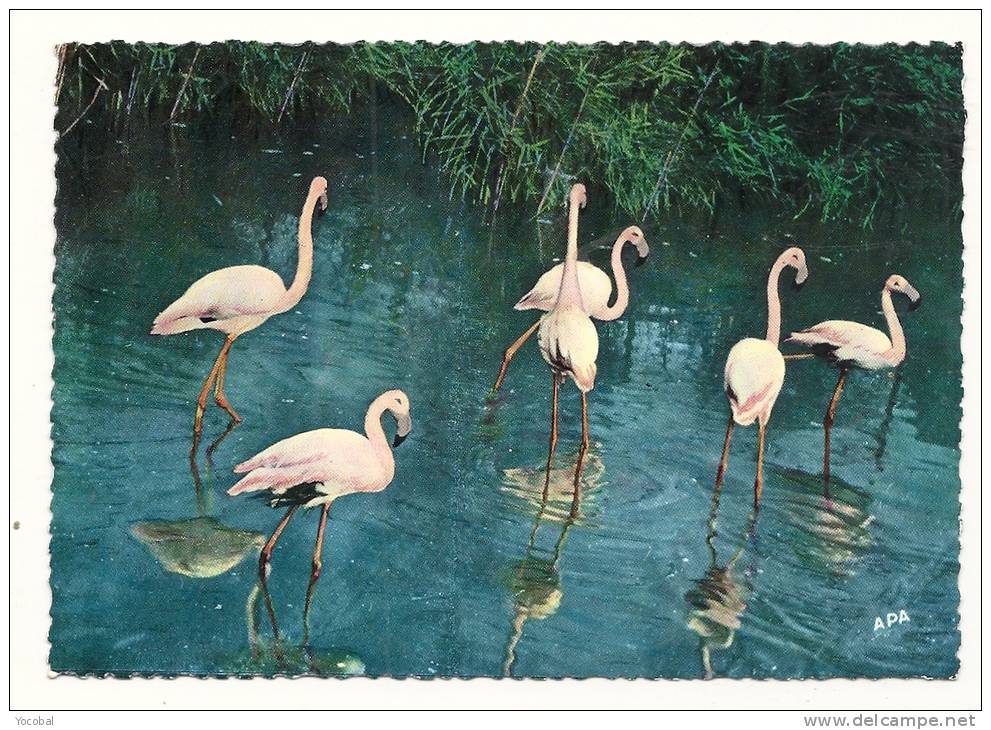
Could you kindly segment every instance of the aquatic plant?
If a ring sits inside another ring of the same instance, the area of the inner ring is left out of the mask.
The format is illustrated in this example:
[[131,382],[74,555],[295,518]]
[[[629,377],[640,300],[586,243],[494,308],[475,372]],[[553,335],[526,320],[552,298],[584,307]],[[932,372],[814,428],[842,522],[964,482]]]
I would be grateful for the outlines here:
[[267,128],[305,125],[315,116],[348,115],[361,105],[384,103],[401,108],[425,158],[442,170],[452,196],[472,200],[492,211],[507,203],[524,204],[533,216],[561,204],[574,178],[592,182],[619,209],[639,222],[671,210],[714,213],[723,205],[770,205],[789,215],[852,220],[870,227],[879,214],[922,202],[954,216],[959,214],[963,136],[962,47],[944,44],[795,46],[757,43],[738,45],[470,43],[371,43],[288,46],[232,41],[203,46],[113,43],[59,46],[56,126],[62,137],[78,132],[81,120],[113,131],[137,120],[183,124],[229,118]]

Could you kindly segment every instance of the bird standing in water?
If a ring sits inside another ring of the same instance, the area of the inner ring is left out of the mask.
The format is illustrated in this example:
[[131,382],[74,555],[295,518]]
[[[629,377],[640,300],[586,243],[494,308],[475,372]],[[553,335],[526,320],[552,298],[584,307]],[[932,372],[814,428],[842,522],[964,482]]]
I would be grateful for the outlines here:
[[322,177],[314,177],[299,220],[297,272],[288,290],[279,275],[267,268],[257,265],[232,266],[211,272],[193,283],[181,297],[171,304],[154,319],[151,335],[172,335],[198,329],[211,329],[226,333],[226,340],[199,394],[194,422],[194,451],[202,430],[202,420],[211,387],[215,384],[214,398],[216,403],[227,412],[235,424],[241,420],[224,393],[224,386],[228,356],[234,340],[241,335],[260,326],[271,316],[288,311],[297,305],[307,290],[311,278],[313,257],[312,218],[318,201],[323,212],[327,207],[327,180]]
[[[613,287],[608,274],[589,262],[577,261],[577,273],[584,306],[590,316],[601,321],[610,321],[620,318],[629,304],[629,289],[621,255],[626,243],[636,247],[638,257],[635,265],[640,266],[649,254],[649,247],[641,229],[636,226],[628,226],[617,238],[612,247],[611,266],[616,282],[617,300],[610,306],[608,302],[612,295]],[[532,289],[520,299],[513,308],[519,311],[536,309],[548,312],[555,306],[564,270],[564,262],[555,266],[543,274]],[[538,328],[540,323],[539,319],[504,351],[503,359],[498,376],[492,388],[493,393],[500,389],[511,361],[520,348]]]
[[781,323],[781,308],[778,285],[780,275],[785,266],[796,269],[795,283],[796,289],[804,283],[808,276],[806,258],[801,248],[793,247],[784,251],[773,264],[767,282],[768,325],[765,339],[745,338],[734,345],[728,356],[724,373],[724,386],[730,407],[730,411],[722,454],[716,477],[716,489],[720,487],[726,470],[733,425],[749,426],[756,420],[759,425],[756,473],[754,491],[754,506],[759,507],[763,482],[763,463],[766,429],[773,407],[784,382],[785,360],[778,348]]
[[577,271],[577,241],[579,209],[585,206],[587,199],[585,185],[577,184],[572,187],[569,197],[569,218],[567,248],[558,295],[552,309],[539,320],[538,341],[544,359],[552,370],[552,405],[551,428],[544,492],[546,501],[553,458],[557,443],[557,410],[560,385],[570,376],[581,393],[582,438],[578,453],[574,482],[574,492],[571,515],[577,516],[580,504],[580,483],[584,459],[589,444],[588,393],[593,389],[597,370],[598,338],[596,329],[584,306]]
[[271,493],[269,502],[272,507],[288,507],[286,513],[262,549],[259,561],[259,577],[264,588],[273,550],[283,531],[299,507],[309,508],[322,506],[313,556],[311,574],[307,597],[307,610],[322,567],[321,553],[326,524],[331,503],[345,494],[380,492],[394,479],[395,465],[393,454],[382,427],[381,418],[386,411],[390,412],[398,424],[392,447],[400,446],[412,430],[409,398],[402,390],[390,390],[377,397],[369,406],[364,423],[365,436],[351,430],[323,428],[295,435],[278,442],[236,466],[233,472],[246,475],[228,490],[229,495],[266,490]]
[[830,474],[830,440],[836,409],[850,369],[878,370],[896,367],[904,360],[907,350],[905,337],[892,300],[892,293],[901,293],[908,297],[911,310],[917,308],[921,301],[921,294],[903,277],[896,274],[887,279],[881,293],[882,308],[891,337],[876,329],[856,322],[839,320],[825,321],[793,334],[785,341],[810,347],[815,355],[823,358],[839,369],[839,377],[824,417],[824,445],[823,468],[824,490],[827,497]]

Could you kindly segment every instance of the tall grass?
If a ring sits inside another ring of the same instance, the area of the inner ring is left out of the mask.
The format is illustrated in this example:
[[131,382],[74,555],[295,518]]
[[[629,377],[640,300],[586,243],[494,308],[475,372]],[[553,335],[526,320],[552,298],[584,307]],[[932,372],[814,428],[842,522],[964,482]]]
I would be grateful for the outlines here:
[[313,115],[344,115],[368,101],[375,88],[403,106],[425,160],[435,163],[449,182],[451,194],[493,209],[508,203],[524,204],[535,215],[561,202],[571,181],[580,178],[606,191],[617,208],[640,220],[678,210],[716,212],[722,204],[776,206],[786,215],[855,220],[869,227],[879,215],[922,203],[959,213],[963,120],[961,47],[944,45],[787,45],[553,44],[484,44],[370,43],[288,46],[241,42],[178,46],[115,43],[59,46],[56,126],[65,135],[78,134],[79,120],[95,121],[106,130],[133,123],[207,124],[224,114],[268,128],[307,123]]

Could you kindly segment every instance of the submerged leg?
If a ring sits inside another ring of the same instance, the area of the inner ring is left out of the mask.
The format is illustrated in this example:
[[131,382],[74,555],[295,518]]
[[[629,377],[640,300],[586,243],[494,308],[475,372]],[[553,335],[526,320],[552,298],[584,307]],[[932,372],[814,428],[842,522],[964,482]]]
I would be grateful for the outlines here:
[[765,445],[766,425],[766,417],[761,416],[758,421],[759,426],[758,435],[757,461],[754,491],[754,507],[755,511],[759,508],[763,484],[763,466]]
[[556,449],[558,436],[557,431],[557,422],[558,400],[560,383],[559,378],[556,372],[552,371],[552,403],[551,426],[548,456],[545,477],[545,482],[542,499],[545,503],[548,499],[552,465],[554,453]]
[[520,348],[536,331],[539,326],[540,321],[539,319],[530,327],[504,351],[502,363],[496,380],[492,388],[493,393],[497,392],[500,388],[504,379],[509,365],[512,359]]
[[227,399],[224,392],[224,385],[228,359],[231,346],[234,340],[234,336],[229,336],[222,352],[219,368],[216,379],[216,386],[214,396],[216,404],[222,408],[228,413],[235,424],[240,422],[241,418],[233,408]]
[[715,483],[716,490],[720,489],[722,484],[727,466],[731,438],[734,426],[734,421],[732,411],[729,416],[723,448],[717,473]]
[[572,519],[576,518],[579,512],[581,497],[581,480],[585,458],[589,445],[588,397],[586,392],[581,392],[581,404],[582,438],[579,450],[574,480],[574,493],[572,506],[570,514]]
[[202,430],[202,422],[207,400],[210,390],[218,376],[218,374],[230,348],[232,341],[229,337],[223,345],[213,366],[201,390],[197,399],[197,407],[194,422],[194,442],[197,446]]
[[303,645],[308,644],[309,626],[309,615],[316,584],[321,574],[322,564],[322,547],[331,501],[324,504],[318,528],[312,561],[311,573],[304,606],[303,623]]
[[834,422],[836,409],[843,390],[848,370],[845,368],[841,368],[838,380],[824,418],[824,445],[823,468],[824,492],[825,496],[829,497],[830,463],[831,437],[831,430]]

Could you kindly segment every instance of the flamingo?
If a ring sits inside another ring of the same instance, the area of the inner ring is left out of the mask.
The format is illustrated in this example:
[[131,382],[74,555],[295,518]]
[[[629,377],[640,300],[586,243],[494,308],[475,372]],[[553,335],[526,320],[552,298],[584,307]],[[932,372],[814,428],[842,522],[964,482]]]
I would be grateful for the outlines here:
[[557,444],[557,410],[560,384],[570,376],[581,393],[582,437],[576,466],[571,516],[577,516],[580,502],[580,481],[584,459],[589,443],[588,402],[587,393],[593,389],[597,370],[598,338],[596,329],[584,305],[577,270],[577,236],[579,208],[583,208],[587,201],[585,186],[579,183],[573,186],[569,195],[569,222],[567,248],[558,295],[550,311],[539,319],[538,340],[542,356],[551,369],[553,390],[550,440],[543,499],[547,499],[554,452]]
[[836,409],[850,369],[879,370],[897,367],[906,357],[906,340],[892,300],[892,293],[901,293],[908,297],[911,311],[921,304],[921,295],[904,277],[894,274],[887,279],[881,293],[882,308],[891,337],[876,329],[856,322],[837,320],[829,320],[792,334],[786,341],[809,346],[815,355],[821,357],[839,369],[839,377],[824,417],[824,444],[823,471],[824,489],[827,496],[830,476],[830,440]]
[[[616,282],[616,300],[610,307],[608,303],[614,289],[608,274],[589,262],[577,261],[578,280],[586,310],[591,317],[603,321],[610,321],[620,318],[629,304],[629,291],[625,269],[622,262],[622,249],[627,243],[636,247],[638,256],[636,266],[642,265],[649,254],[649,247],[641,228],[629,225],[617,238],[612,247],[611,266]],[[565,265],[560,263],[543,274],[532,289],[514,305],[514,309],[519,311],[535,309],[547,312],[553,309],[558,295]],[[499,373],[492,389],[493,394],[500,389],[510,362],[520,348],[539,327],[540,319],[530,327],[505,350]]]
[[730,407],[730,412],[723,449],[716,477],[716,489],[720,487],[725,473],[734,423],[747,427],[757,420],[759,425],[756,475],[754,490],[754,508],[759,508],[763,479],[763,461],[767,423],[783,383],[785,372],[785,360],[778,348],[781,320],[781,309],[778,287],[779,276],[786,266],[796,269],[795,288],[801,287],[809,275],[805,255],[799,247],[791,247],[782,252],[771,267],[767,283],[768,325],[765,339],[745,338],[734,345],[728,356],[724,373],[724,386]]
[[306,604],[308,608],[322,566],[321,557],[324,534],[330,506],[335,499],[348,494],[380,492],[393,481],[395,469],[394,458],[381,423],[382,415],[388,410],[398,423],[392,447],[398,447],[412,430],[409,399],[402,390],[389,390],[377,397],[368,408],[364,423],[365,436],[351,430],[323,428],[298,434],[280,441],[234,467],[234,473],[246,475],[226,491],[230,496],[265,490],[271,493],[269,502],[272,507],[289,507],[262,550],[259,560],[259,577],[264,588],[274,547],[291,518],[300,506],[307,509],[322,505],[323,509],[318,528]]
[[226,334],[226,340],[198,396],[194,425],[194,449],[202,430],[202,420],[211,386],[216,383],[214,401],[229,414],[234,424],[242,420],[225,396],[224,387],[228,355],[235,338],[260,326],[271,316],[288,311],[297,305],[307,290],[312,272],[313,246],[311,227],[314,209],[319,200],[322,212],[327,208],[327,180],[316,176],[312,181],[299,219],[297,272],[288,290],[279,275],[267,268],[257,265],[232,266],[214,271],[197,280],[182,295],[155,318],[151,335],[172,335],[199,329],[217,330]]

